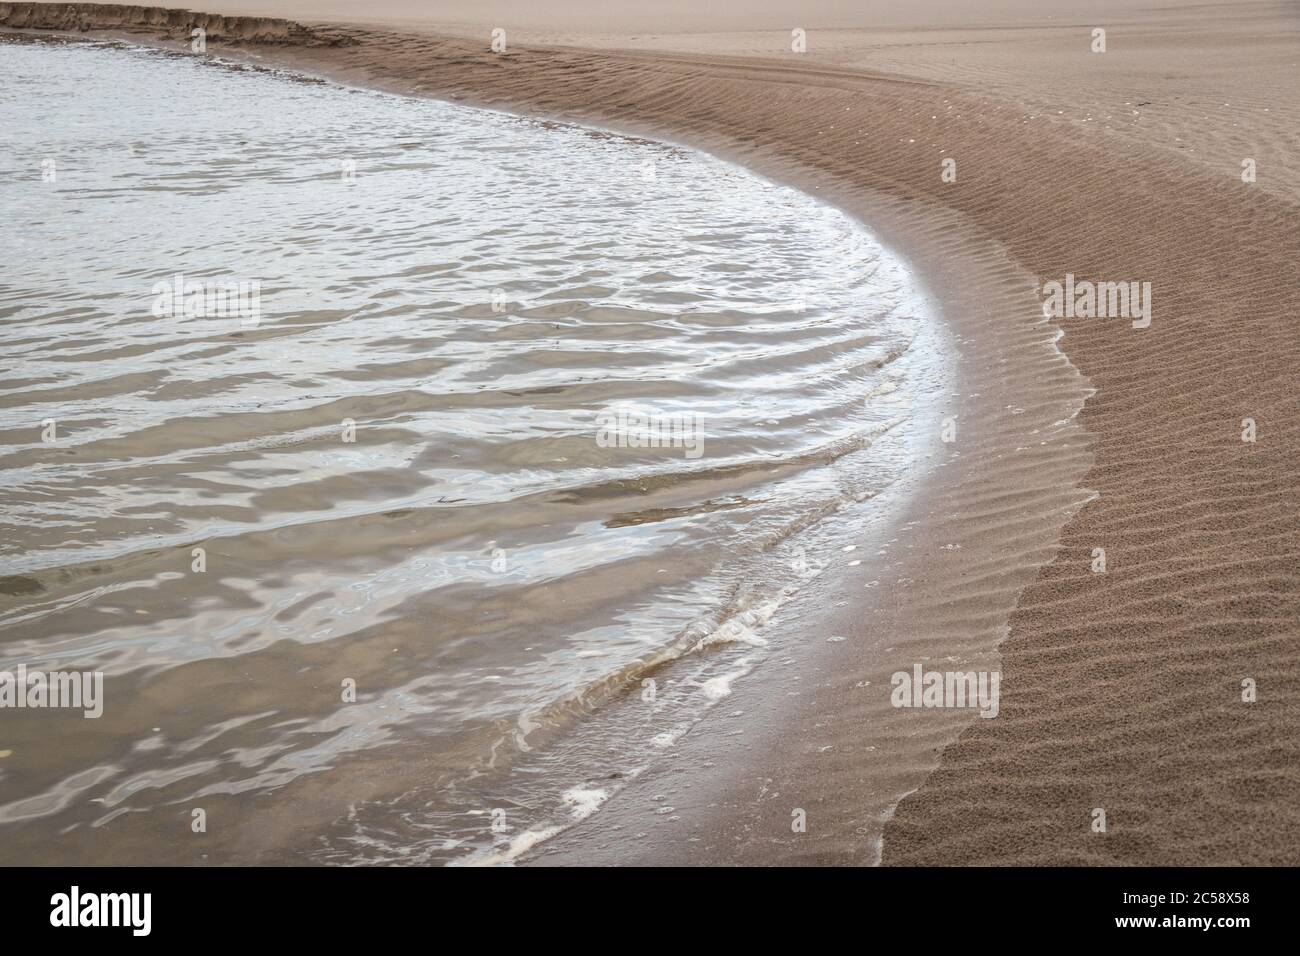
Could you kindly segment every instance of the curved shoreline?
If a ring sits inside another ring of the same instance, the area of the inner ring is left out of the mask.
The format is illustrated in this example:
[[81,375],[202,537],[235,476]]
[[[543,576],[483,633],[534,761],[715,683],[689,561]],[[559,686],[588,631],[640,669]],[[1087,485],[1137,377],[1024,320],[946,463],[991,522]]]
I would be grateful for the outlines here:
[[[766,149],[750,149],[738,137],[623,108],[617,113],[542,106],[518,95],[494,98],[464,87],[401,89],[411,77],[391,72],[394,57],[361,53],[362,69],[345,69],[285,50],[239,58],[287,66],[357,85],[439,98],[613,130],[703,150],[841,207],[904,256],[937,306],[949,335],[962,342],[950,412],[962,411],[960,453],[979,475],[975,481],[934,468],[879,498],[842,517],[846,523],[880,511],[869,538],[853,543],[865,556],[891,547],[921,551],[895,560],[864,557],[861,570],[828,569],[763,631],[794,664],[782,674],[767,666],[735,688],[726,708],[745,713],[746,756],[736,760],[729,722],[708,717],[678,744],[673,757],[624,789],[594,816],[539,845],[522,862],[563,863],[880,862],[883,829],[899,800],[917,789],[937,764],[937,755],[973,721],[972,712],[896,711],[887,702],[888,675],[920,661],[958,656],[977,670],[997,670],[997,648],[1017,595],[1051,554],[1060,525],[1088,496],[1076,486],[1088,464],[1087,441],[1075,421],[1088,387],[1056,346],[1058,334],[1043,320],[1029,278],[999,248],[941,209],[918,214],[915,200],[894,198]],[[817,808],[815,833],[789,834],[789,807],[768,808],[742,795],[756,775],[773,782],[772,791],[799,794],[793,805]],[[841,726],[810,754],[785,744],[792,724],[816,735],[830,713]],[[788,706],[799,681],[826,683],[835,703]],[[648,834],[639,852],[607,839],[630,826]],[[1029,461],[998,466],[1041,433]],[[869,799],[844,788],[865,773],[871,778]],[[887,574],[916,587],[866,589],[866,581],[888,582]],[[674,801],[674,820],[654,816],[665,794]],[[937,516],[936,500],[961,518],[954,522]],[[1014,418],[998,414],[1022,402],[1028,407]],[[960,576],[976,582],[965,589],[952,585]],[[966,316],[968,297],[984,305]],[[826,644],[827,637],[846,634],[846,642]],[[863,681],[880,692],[863,697]],[[756,814],[763,837],[754,840]],[[556,89],[540,78],[536,88]]]
[[[1090,462],[1087,439],[1076,419],[1089,387],[1057,347],[1058,332],[1043,319],[1032,279],[1000,247],[938,204],[891,190],[889,181],[862,183],[786,150],[804,142],[745,143],[746,124],[686,123],[673,114],[682,101],[702,105],[713,65],[675,56],[666,68],[692,87],[656,110],[666,91],[640,83],[645,56],[515,48],[514,57],[538,59],[539,76],[525,69],[505,87],[425,73],[424,56],[408,46],[434,42],[439,64],[490,59],[463,41],[357,30],[360,45],[327,57],[288,49],[235,55],[254,62],[286,66],[347,83],[589,125],[700,149],[836,205],[861,222],[911,265],[959,352],[948,412],[960,417],[959,470],[932,421],[936,466],[843,516],[870,526],[865,537],[852,539],[863,565],[828,569],[763,630],[790,666],[767,665],[735,688],[724,709],[743,714],[743,754],[737,754],[736,727],[720,715],[706,718],[678,743],[670,758],[624,788],[592,817],[537,846],[520,861],[547,864],[880,863],[884,829],[900,800],[923,785],[944,750],[976,719],[971,711],[897,711],[888,704],[889,675],[919,662],[955,658],[975,670],[998,670],[998,647],[1018,595],[1053,554],[1061,525],[1089,496],[1079,485]],[[572,59],[593,60],[581,72],[623,71],[618,109],[604,109],[579,86],[566,101],[561,80],[574,69]],[[761,87],[741,100],[749,110],[764,110],[765,65],[717,64],[723,82]],[[835,82],[882,84],[893,94],[931,84],[834,72]],[[790,832],[791,809],[807,809],[811,824],[807,833]],[[645,834],[633,848],[611,836],[628,830]],[[737,103],[733,90],[716,93],[721,113]],[[403,58],[385,44],[408,49],[411,72],[402,71]],[[675,809],[670,818],[655,814],[667,798]],[[809,684],[819,688],[818,700],[802,701]]]
[[[1222,179],[1171,151],[1146,148],[952,85],[921,79],[731,57],[515,47],[499,58],[482,43],[361,31],[361,46],[308,58],[333,77],[682,141],[842,205],[920,270],[963,349],[961,461],[918,489],[915,509],[879,539],[899,538],[894,594],[827,574],[784,619],[807,646],[806,658],[739,691],[729,705],[745,713],[744,750],[721,722],[688,735],[670,766],[604,806],[597,820],[549,843],[537,862],[756,863],[877,861],[892,863],[1088,862],[1195,863],[1294,859],[1297,838],[1261,845],[1254,832],[1300,835],[1300,815],[1235,810],[1236,781],[1262,773],[1297,793],[1297,770],[1268,741],[1296,739],[1300,706],[1275,698],[1268,709],[1222,711],[1242,673],[1265,673],[1284,686],[1297,675],[1283,622],[1300,616],[1300,586],[1286,555],[1300,543],[1275,498],[1253,503],[1248,489],[1258,481],[1297,493],[1296,425],[1268,412],[1296,390],[1295,353],[1280,312],[1297,291],[1295,207],[1274,176],[1263,191],[1243,193],[1234,162]],[[986,721],[947,711],[899,711],[862,692],[908,662],[947,657],[1004,674],[1001,719]],[[1125,323],[1068,322],[1066,338],[1040,318],[1039,282],[1068,273],[1152,281],[1162,302],[1156,325],[1138,334]],[[1159,635],[1148,634],[1149,581],[1194,596],[1213,566],[1231,575],[1236,605],[1214,602],[1219,625],[1203,628],[1198,598],[1162,601]],[[1197,530],[1185,517],[1205,493],[1248,511],[1264,538]],[[1236,434],[1243,406],[1268,419],[1274,443],[1244,463]],[[1118,837],[1098,846],[1088,825],[1090,808],[1109,805],[1122,824]],[[1185,377],[1204,364],[1207,335],[1236,374]],[[1190,639],[1214,662],[1189,674],[1181,663]],[[960,157],[959,185],[940,180],[939,155]],[[1215,490],[1200,476],[1209,459],[1232,479]],[[1107,575],[1091,571],[1095,546],[1111,549]],[[808,811],[808,832],[791,834],[792,807]],[[676,824],[652,814],[665,794],[676,808]],[[1191,722],[1204,736],[1189,744],[1175,728]],[[1150,734],[1110,743],[1131,726],[1149,726]],[[1162,395],[1149,392],[1172,375],[1181,384]],[[1206,450],[1191,463],[1182,452],[1189,440]],[[1171,668],[1198,690],[1166,681]],[[869,120],[856,128],[842,120],[858,111]],[[1245,733],[1257,742],[1241,750],[1230,743]],[[799,622],[800,608],[815,608],[815,623]],[[850,640],[825,645],[827,630]],[[632,845],[615,834],[645,833]]]
[[[960,456],[922,483],[910,509],[872,533],[889,560],[896,590],[866,589],[850,572],[824,576],[802,604],[818,623],[786,622],[805,636],[797,664],[735,694],[747,717],[743,743],[718,726],[690,734],[666,773],[631,786],[587,825],[550,843],[536,861],[677,863],[875,862],[885,824],[884,863],[1202,863],[1294,861],[1300,828],[1297,770],[1285,743],[1300,729],[1300,705],[1283,693],[1256,709],[1228,709],[1241,674],[1263,674],[1276,689],[1295,685],[1298,664],[1285,635],[1300,613],[1297,530],[1285,504],[1297,496],[1297,422],[1282,411],[1296,387],[1295,345],[1284,315],[1297,290],[1296,204],[1285,182],[1250,192],[1176,156],[1043,117],[953,83],[740,58],[518,47],[498,58],[482,43],[391,31],[348,30],[359,43],[339,50],[278,47],[254,58],[359,84],[588,123],[697,147],[839,204],[907,258],[936,293],[962,352]],[[1003,669],[1002,719],[980,722],[967,713],[897,711],[863,691],[906,663],[954,656],[973,669]],[[1152,328],[1136,335],[1124,323],[1068,322],[1065,341],[1039,315],[1038,281],[1068,273],[1154,282],[1159,312]],[[1118,809],[1119,831],[1104,842],[1092,838],[1086,813],[1098,805]],[[1253,412],[1272,439],[1243,453],[1237,421]],[[647,818],[656,797],[671,785],[679,821]],[[1279,800],[1242,804],[1239,781],[1256,780]],[[958,184],[939,180],[941,150],[961,158]],[[1093,548],[1109,548],[1112,565],[1104,577],[1091,570]],[[791,806],[808,810],[808,833],[790,833]],[[633,824],[646,836],[632,845],[613,835]],[[845,643],[823,644],[825,632],[851,635]],[[1076,420],[1089,384],[1099,389]],[[868,115],[855,130],[843,116]]]
[[[1075,422],[1087,387],[1062,354],[1029,289],[1033,282],[998,247],[940,208],[918,215],[915,200],[899,199],[766,150],[748,148],[736,138],[625,112],[584,115],[497,98],[487,102],[461,90],[424,90],[419,95],[670,142],[732,162],[843,209],[907,262],[942,327],[951,374],[948,395],[915,425],[930,431],[933,462],[910,472],[883,493],[829,518],[856,550],[841,566],[830,566],[792,598],[762,631],[786,666],[771,660],[734,686],[726,704],[707,715],[662,759],[579,824],[530,842],[519,863],[676,863],[880,862],[883,830],[899,800],[922,785],[941,753],[975,719],[971,711],[895,711],[888,703],[889,674],[920,662],[957,656],[971,668],[996,671],[1003,624],[1035,568],[1049,557],[1062,516],[1086,497],[1074,485],[1087,463],[1086,440]],[[208,53],[398,94],[407,78],[387,72],[394,61],[366,30],[341,49],[358,56],[364,70],[343,70],[327,61],[340,49],[211,45]],[[755,774],[809,813],[816,826],[804,834],[790,834],[788,806],[768,807],[744,794]],[[1047,436],[1027,464],[997,465],[1038,432]],[[648,834],[639,853],[607,839],[630,826]],[[734,725],[719,711],[744,712],[745,754],[737,757]],[[944,412],[960,419],[960,439],[950,447],[940,441]],[[788,746],[792,726],[823,741],[812,749]],[[807,682],[822,687],[835,703],[801,701]],[[132,42],[170,47],[177,41],[109,31]],[[1030,507],[1032,532],[1017,526],[1014,510]],[[667,794],[675,804],[672,819],[654,814]],[[278,853],[273,836],[261,829],[262,853]],[[422,42],[417,37],[380,34],[380,42]],[[1019,401],[1028,406],[1017,416],[999,414]],[[848,788],[867,774],[866,793]],[[753,839],[755,814],[766,835]],[[829,715],[839,724],[832,733],[824,729]]]

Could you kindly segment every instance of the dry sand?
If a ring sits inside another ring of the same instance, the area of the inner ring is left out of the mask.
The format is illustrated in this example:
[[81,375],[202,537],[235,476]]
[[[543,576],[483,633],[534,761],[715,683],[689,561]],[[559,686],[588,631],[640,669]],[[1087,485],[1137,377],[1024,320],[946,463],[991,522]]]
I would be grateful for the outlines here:
[[[592,819],[544,846],[536,862],[876,862],[899,864],[1042,863],[1169,864],[1300,863],[1300,451],[1297,294],[1300,290],[1300,16],[1294,3],[1151,4],[1129,14],[1123,4],[1071,2],[708,3],[616,4],[611,2],[422,4],[252,0],[222,4],[222,12],[378,25],[328,29],[304,47],[283,32],[244,54],[385,88],[591,122],[697,145],[800,185],[852,210],[919,266],[949,326],[960,386],[950,400],[962,427],[954,456],[906,490],[860,550],[868,573],[831,573],[782,620],[802,646],[722,705],[740,719],[708,721]],[[887,706],[888,674],[915,663],[1002,671],[1001,713],[993,721],[967,711],[900,711]],[[1057,329],[1040,318],[1038,286],[1065,276],[1153,284],[1153,324],[1137,331],[1124,319],[1064,319]],[[488,29],[507,28],[507,54],[488,52]],[[789,29],[808,29],[808,53],[789,52]],[[1107,53],[1089,52],[1092,28],[1107,29]],[[808,810],[808,833],[791,833],[792,808]],[[941,158],[957,159],[957,183],[940,179]],[[1242,679],[1258,681],[1259,701],[1242,703]],[[1241,182],[1243,159],[1258,162],[1258,182]],[[1107,833],[1091,832],[1092,810],[1106,809]],[[1095,548],[1106,549],[1106,573],[1091,570]],[[1241,441],[1245,418],[1257,423],[1257,441]],[[100,17],[85,26],[122,29],[127,24]]]

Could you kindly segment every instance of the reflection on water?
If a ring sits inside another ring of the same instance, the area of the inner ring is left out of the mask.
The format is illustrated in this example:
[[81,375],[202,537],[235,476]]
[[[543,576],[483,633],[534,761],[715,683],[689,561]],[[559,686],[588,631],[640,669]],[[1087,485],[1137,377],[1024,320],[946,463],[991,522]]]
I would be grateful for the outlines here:
[[[356,90],[185,56],[94,44],[3,44],[0,269],[0,668],[102,670],[107,704],[98,721],[56,710],[0,710],[0,858],[15,863],[36,850],[75,862],[221,862],[263,859],[478,861],[506,857],[594,810],[765,656],[762,624],[816,569],[816,522],[887,484],[906,463],[908,410],[922,390],[929,323],[904,267],[842,213],[699,153],[580,128]],[[212,820],[206,835],[192,835],[193,807]]]

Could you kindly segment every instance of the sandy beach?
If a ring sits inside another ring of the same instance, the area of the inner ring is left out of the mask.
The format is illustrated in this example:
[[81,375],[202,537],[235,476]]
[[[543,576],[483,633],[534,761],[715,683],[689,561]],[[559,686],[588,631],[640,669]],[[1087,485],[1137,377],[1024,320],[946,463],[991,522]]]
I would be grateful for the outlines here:
[[[208,20],[210,50],[239,61],[298,70],[346,84],[584,124],[696,148],[802,190],[855,216],[914,267],[941,317],[952,383],[934,411],[934,457],[854,510],[869,527],[764,627],[783,650],[591,816],[516,856],[526,864],[1203,865],[1300,863],[1300,497],[1300,6],[1269,2],[1117,4],[1065,0],[761,3],[666,3],[629,12],[586,0],[543,5],[509,0],[441,5],[375,0],[361,17],[343,0],[230,0],[210,13],[299,21]],[[216,861],[297,862],[315,824],[345,816],[358,798],[381,800],[408,790],[420,767],[376,755],[362,793],[341,781],[297,779],[236,825]],[[0,25],[177,46],[195,21],[138,8],[0,3]],[[908,709],[891,702],[891,676],[915,667],[1000,673],[1001,701],[992,720],[969,709]],[[1045,315],[1046,283],[1146,283],[1148,315]],[[115,823],[127,858],[144,838],[130,817]],[[635,706],[635,686],[607,702],[610,710]],[[505,29],[505,50],[492,50],[492,30]]]

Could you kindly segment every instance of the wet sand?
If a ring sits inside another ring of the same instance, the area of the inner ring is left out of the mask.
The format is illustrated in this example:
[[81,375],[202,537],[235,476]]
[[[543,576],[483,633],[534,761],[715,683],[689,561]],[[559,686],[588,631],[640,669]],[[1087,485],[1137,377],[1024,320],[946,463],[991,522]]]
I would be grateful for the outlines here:
[[[1132,15],[1089,4],[1005,4],[980,26],[947,4],[892,6],[887,27],[833,3],[807,13],[808,53],[789,53],[789,30],[716,3],[708,23],[684,17],[671,30],[608,16],[548,26],[523,14],[503,56],[488,51],[486,32],[504,7],[473,8],[441,25],[416,21],[409,5],[369,5],[381,27],[325,29],[347,45],[245,44],[239,54],[381,88],[587,122],[699,146],[843,205],[919,268],[950,328],[957,386],[949,398],[960,436],[911,481],[874,501],[873,531],[774,622],[790,637],[789,653],[737,687],[716,712],[594,816],[523,858],[539,863],[873,863],[932,863],[1295,863],[1300,857],[1300,673],[1296,645],[1300,632],[1300,427],[1296,420],[1300,214],[1297,14],[1291,4],[1164,5]],[[1002,673],[1000,714],[988,721],[963,711],[892,709],[889,674],[936,662]],[[1143,330],[1120,318],[1043,321],[1039,287],[1066,275],[1153,284],[1153,323]],[[231,4],[228,12],[356,20],[308,1]],[[1093,27],[1107,28],[1107,53],[1089,52]],[[1258,682],[1258,701],[1241,702],[1244,678]],[[1244,158],[1257,161],[1258,181],[1241,182]],[[807,811],[807,833],[791,832],[792,812]],[[957,159],[956,182],[941,178],[942,158]],[[1107,833],[1092,832],[1094,809],[1106,809]],[[1245,418],[1255,421],[1256,441],[1241,441]],[[1096,548],[1106,549],[1106,572],[1094,572]]]

